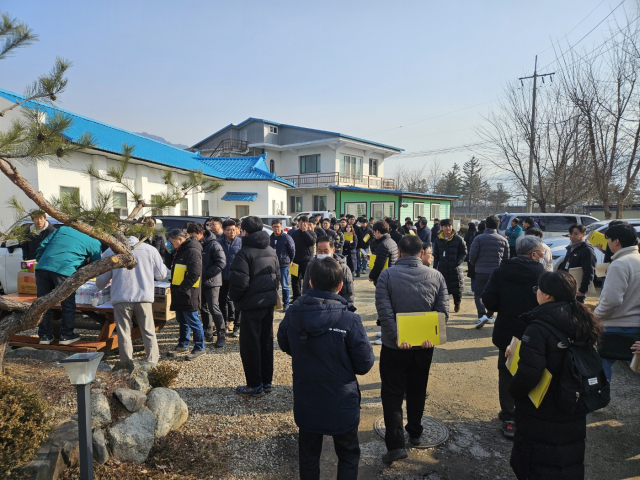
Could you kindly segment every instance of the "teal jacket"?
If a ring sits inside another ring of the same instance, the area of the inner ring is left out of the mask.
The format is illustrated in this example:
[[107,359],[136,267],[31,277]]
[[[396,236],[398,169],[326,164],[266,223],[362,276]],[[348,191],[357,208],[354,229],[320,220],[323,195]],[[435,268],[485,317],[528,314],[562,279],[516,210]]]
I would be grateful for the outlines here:
[[514,226],[516,227],[510,227],[506,229],[505,235],[506,235],[508,239],[508,243],[510,247],[514,246],[515,248],[517,239],[522,235],[523,235],[523,230],[521,226],[519,225]]
[[40,245],[37,250],[36,259],[37,263],[36,270],[45,270],[57,273],[64,276],[71,276],[81,266],[85,263],[96,261],[101,259],[101,242],[95,239],[70,227],[62,226],[46,238]]

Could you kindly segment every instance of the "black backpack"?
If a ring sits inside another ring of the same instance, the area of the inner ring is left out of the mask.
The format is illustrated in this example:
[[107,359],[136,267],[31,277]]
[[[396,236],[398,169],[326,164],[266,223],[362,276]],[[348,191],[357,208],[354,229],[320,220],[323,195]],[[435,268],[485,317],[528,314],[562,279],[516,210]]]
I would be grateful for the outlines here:
[[610,403],[610,386],[602,367],[602,360],[596,349],[583,342],[572,342],[564,332],[546,322],[532,321],[545,327],[561,340],[563,344],[568,346],[556,397],[556,401],[561,410],[568,414],[586,414],[605,407]]

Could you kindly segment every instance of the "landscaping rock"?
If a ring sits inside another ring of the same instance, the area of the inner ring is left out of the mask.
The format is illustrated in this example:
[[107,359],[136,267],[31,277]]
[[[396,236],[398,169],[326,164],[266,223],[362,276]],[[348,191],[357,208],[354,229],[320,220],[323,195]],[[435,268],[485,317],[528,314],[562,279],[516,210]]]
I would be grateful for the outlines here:
[[72,468],[79,464],[79,443],[78,438],[74,440],[68,441],[62,446],[62,455],[64,462],[67,467]]
[[[78,424],[72,421],[68,421],[58,426],[50,437],[41,447],[33,460],[19,469],[20,473],[31,480],[50,480],[54,478],[58,478],[66,468],[65,461],[65,457],[71,460],[73,450],[72,445],[79,446],[78,435]],[[63,448],[66,448],[66,454],[63,455]]]
[[93,445],[93,455],[96,461],[101,464],[105,464],[109,459],[109,454],[107,446],[105,437],[103,433],[100,429],[93,429],[93,437],[92,441]]
[[[102,428],[108,426],[112,420],[109,403],[106,397],[103,393],[95,392],[91,394],[91,403],[92,427],[97,428]],[[72,416],[72,420],[78,421],[78,411]]]
[[154,434],[157,422],[155,415],[148,408],[143,408],[127,418],[113,427],[109,429],[113,457],[120,461],[133,461],[139,463],[143,463],[146,459],[154,443]]
[[145,371],[145,372],[149,373],[151,369],[157,365],[157,364],[151,362],[143,361],[139,361],[139,368]]
[[6,354],[6,358],[21,359],[27,358],[47,362],[57,362],[68,357],[68,354],[64,353],[63,351],[39,349],[28,347],[21,347],[11,351]]
[[147,398],[142,392],[126,388],[120,388],[115,391],[115,395],[125,407],[129,412],[135,412],[139,410],[144,404]]
[[138,362],[134,360],[128,360],[126,361],[119,361],[113,366],[112,371],[115,372],[122,370],[126,370],[129,374],[133,372],[138,365]]
[[131,374],[129,381],[130,388],[142,392],[143,394],[147,394],[151,388],[148,378],[147,372],[139,368]]
[[157,418],[157,424],[155,428],[155,437],[164,437],[172,430],[177,428],[184,424],[188,418],[188,408],[186,404],[175,390],[159,387],[151,390],[147,396],[147,406]]
[[112,371],[112,367],[108,364],[103,362],[100,362],[97,368],[97,371],[111,372]]

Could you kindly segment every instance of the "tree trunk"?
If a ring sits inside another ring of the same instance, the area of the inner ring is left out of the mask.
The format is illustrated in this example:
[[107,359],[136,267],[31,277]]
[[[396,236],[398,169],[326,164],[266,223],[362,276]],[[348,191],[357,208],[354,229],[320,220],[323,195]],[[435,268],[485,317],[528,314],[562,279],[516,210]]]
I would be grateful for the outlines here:
[[612,215],[610,209],[609,202],[608,198],[604,198],[603,201],[603,207],[605,218],[606,220],[610,220]]

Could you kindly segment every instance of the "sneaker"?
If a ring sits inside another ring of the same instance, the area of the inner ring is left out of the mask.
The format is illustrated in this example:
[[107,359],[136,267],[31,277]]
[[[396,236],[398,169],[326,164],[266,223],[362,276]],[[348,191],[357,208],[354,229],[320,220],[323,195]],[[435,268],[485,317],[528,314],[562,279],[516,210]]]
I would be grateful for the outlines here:
[[458,302],[458,304],[455,304],[454,311],[456,313],[458,313],[460,310],[461,306]]
[[240,335],[240,326],[238,325],[234,325],[234,326],[232,334],[233,337],[238,338]]
[[211,335],[205,335],[204,338],[205,342],[210,343],[212,343],[214,340],[214,336],[213,334]]
[[515,435],[515,429],[516,431],[515,422],[513,421],[504,421],[502,427],[502,431],[503,435],[507,438],[513,438]]
[[186,356],[186,360],[190,361],[194,360],[205,353],[205,352],[204,348],[203,350],[194,350],[189,354]]
[[491,325],[495,324],[495,318],[493,317],[489,317],[487,323]]
[[239,386],[235,389],[237,394],[243,397],[260,397],[264,395],[264,390],[262,385],[258,385],[260,386],[254,388],[247,386]]
[[409,443],[413,446],[419,446],[421,443],[421,437],[414,438],[410,437],[409,439]]
[[71,334],[73,335],[65,336],[61,336],[60,339],[59,344],[62,345],[68,345],[72,344],[76,342],[81,338],[79,334]]
[[473,296],[474,295],[474,291],[473,290],[469,290],[465,292],[465,295]]
[[168,352],[167,353],[168,356],[171,357],[175,357],[177,354],[182,353],[189,351],[189,348],[187,347],[176,346],[175,348]]
[[226,338],[223,334],[222,336],[218,336],[218,338],[214,345],[214,348],[223,348],[226,344]]
[[379,337],[379,339],[376,339],[374,342],[375,345],[382,345],[382,341]]
[[285,312],[289,309],[290,305],[289,304],[285,304],[284,306],[283,304],[283,312]]
[[355,277],[359,278],[360,277],[360,273],[355,273]]
[[271,393],[272,389],[272,384],[264,384],[263,386],[263,390],[265,394]]
[[481,329],[489,320],[487,316],[485,315],[484,315],[480,318],[479,318],[476,324],[475,328],[477,329]]
[[382,462],[387,465],[391,464],[395,461],[407,458],[408,456],[406,449],[402,448],[403,449],[397,449],[388,451],[387,453],[382,456]]
[[381,332],[377,332],[376,336],[380,338],[381,336],[382,338],[382,333]]
[[55,339],[52,335],[42,335],[44,336],[40,336],[39,344],[44,345],[48,345],[52,343]]

